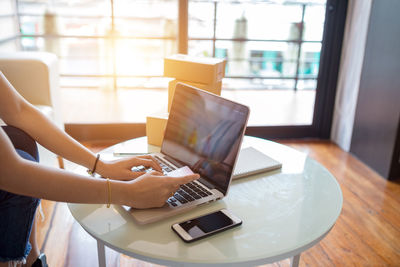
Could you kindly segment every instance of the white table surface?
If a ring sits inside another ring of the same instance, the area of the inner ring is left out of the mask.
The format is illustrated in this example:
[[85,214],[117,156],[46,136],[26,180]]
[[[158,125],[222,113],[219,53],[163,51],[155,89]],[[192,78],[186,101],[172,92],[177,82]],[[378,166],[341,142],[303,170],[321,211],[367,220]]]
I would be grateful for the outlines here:
[[[144,226],[136,224],[128,212],[117,205],[107,209],[105,205],[81,204],[67,204],[73,216],[89,234],[98,240],[100,251],[103,244],[127,255],[150,262],[167,265],[203,266],[207,264],[237,266],[251,266],[270,263],[292,257],[297,257],[297,266],[300,253],[318,243],[333,227],[341,211],[343,199],[341,189],[335,178],[321,165],[304,154],[288,147],[277,143],[258,138],[245,136],[242,147],[252,146],[282,163],[282,169],[232,181],[227,197],[219,201],[196,208],[186,213]],[[190,244],[184,243],[169,227],[174,223],[179,222],[226,207],[244,221],[241,226]],[[149,146],[145,138],[138,138],[111,147],[103,151],[105,154],[115,151],[149,152],[158,151],[159,147]],[[83,173],[83,168],[76,171]]]

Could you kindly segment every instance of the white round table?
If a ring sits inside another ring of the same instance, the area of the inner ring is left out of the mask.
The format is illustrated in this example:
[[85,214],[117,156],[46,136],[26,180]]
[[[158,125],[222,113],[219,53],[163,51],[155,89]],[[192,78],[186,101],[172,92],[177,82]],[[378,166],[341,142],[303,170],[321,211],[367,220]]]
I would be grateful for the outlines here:
[[[300,253],[315,245],[327,235],[334,225],[341,211],[343,199],[340,187],[336,180],[328,170],[306,155],[284,145],[258,138],[245,136],[242,147],[252,146],[282,163],[282,169],[255,175],[233,181],[226,197],[219,201],[202,206],[185,213],[148,225],[138,225],[123,208],[115,205],[108,209],[105,205],[83,204],[67,204],[73,216],[87,232],[97,240],[100,266],[105,266],[105,254],[104,245],[124,254],[149,262],[171,266],[252,266],[271,263],[288,258],[292,260],[292,266],[299,266]],[[184,243],[170,228],[173,223],[179,222],[226,207],[244,221],[241,226],[190,244]],[[158,147],[148,145],[146,137],[142,137],[118,144],[102,151],[104,157],[110,156],[114,151],[149,152],[159,151]],[[85,169],[79,168],[77,172],[84,173]]]

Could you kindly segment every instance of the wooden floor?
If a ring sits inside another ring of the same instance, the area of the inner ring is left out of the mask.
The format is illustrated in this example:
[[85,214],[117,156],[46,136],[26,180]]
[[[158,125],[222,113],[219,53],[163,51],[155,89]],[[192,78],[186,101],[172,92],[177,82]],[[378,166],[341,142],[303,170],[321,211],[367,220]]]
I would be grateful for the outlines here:
[[[350,154],[345,152],[330,142],[316,141],[284,141],[283,143],[306,153],[326,167],[337,179],[342,189],[344,200],[342,212],[336,224],[330,233],[316,246],[301,254],[300,266],[400,266],[400,182],[390,182],[384,179]],[[43,200],[43,208],[45,215],[44,222],[38,217],[39,231],[38,236],[42,250],[47,254],[49,266],[97,266],[96,242],[74,221],[67,208],[65,203],[55,203]],[[107,266],[156,266],[117,253],[107,248]],[[87,144],[92,150],[97,151],[111,144],[103,143],[99,145],[93,144]],[[289,260],[285,260],[268,266],[289,266]]]

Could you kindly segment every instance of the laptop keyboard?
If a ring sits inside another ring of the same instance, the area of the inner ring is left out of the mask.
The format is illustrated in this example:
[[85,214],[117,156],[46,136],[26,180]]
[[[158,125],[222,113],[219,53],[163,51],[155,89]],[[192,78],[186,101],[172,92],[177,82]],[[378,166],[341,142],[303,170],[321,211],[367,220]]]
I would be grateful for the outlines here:
[[212,194],[209,190],[194,182],[189,182],[189,183],[182,185],[178,191],[171,197],[167,200],[168,203],[173,206],[178,206],[179,203],[184,204],[193,201],[212,195]]
[[[159,157],[157,156],[153,156],[154,160],[155,158],[156,160],[162,169],[164,174],[168,174],[167,173],[172,171],[176,169],[176,168],[171,165],[163,160]],[[141,172],[148,172],[153,171],[153,168],[147,168],[143,166],[132,167],[132,171]]]
[[164,174],[176,169],[176,168],[171,165],[159,157],[157,156],[153,156],[159,164],[161,167],[164,173]]
[[[193,181],[186,184],[182,185],[178,191],[171,197],[167,201],[170,205],[175,207],[180,205],[206,197],[213,194],[208,189],[200,185],[199,183]],[[161,158],[157,156],[153,156],[162,168],[164,174],[166,175],[170,172],[176,169],[176,168],[165,161]],[[149,172],[153,170],[152,168],[146,168],[142,166],[132,168],[132,171],[142,171]]]
[[[184,204],[213,194],[209,190],[193,181],[186,184],[182,185],[178,191],[171,197],[167,201],[170,205],[175,207],[180,204]],[[157,156],[153,156],[160,165],[163,170],[164,174],[165,174],[177,168],[172,166],[159,157]]]

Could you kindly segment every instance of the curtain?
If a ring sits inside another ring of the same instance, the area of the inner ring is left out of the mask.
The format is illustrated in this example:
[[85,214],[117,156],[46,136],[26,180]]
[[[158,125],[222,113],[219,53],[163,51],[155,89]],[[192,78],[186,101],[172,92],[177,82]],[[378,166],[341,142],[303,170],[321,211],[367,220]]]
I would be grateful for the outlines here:
[[363,63],[366,40],[369,22],[370,11],[373,0],[349,0],[348,7],[344,38],[343,42],[340,67],[338,81],[331,134],[331,139],[343,149],[346,151],[350,151],[351,140],[352,134],[360,80]]

